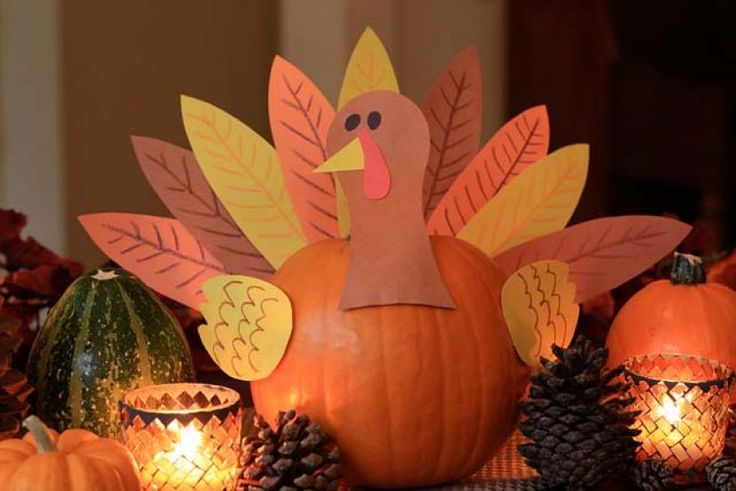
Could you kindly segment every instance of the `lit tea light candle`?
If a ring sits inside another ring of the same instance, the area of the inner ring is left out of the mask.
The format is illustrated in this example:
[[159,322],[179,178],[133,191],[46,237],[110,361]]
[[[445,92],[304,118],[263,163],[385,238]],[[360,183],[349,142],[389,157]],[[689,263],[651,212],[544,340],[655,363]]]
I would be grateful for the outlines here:
[[637,439],[642,443],[637,456],[640,460],[657,459],[666,462],[675,473],[675,481],[680,484],[704,481],[703,470],[709,461],[719,456],[724,448],[728,418],[728,413],[731,370],[718,362],[695,357],[672,355],[647,355],[629,359],[624,364],[624,377],[631,385],[629,394],[634,400],[634,409],[641,412],[633,427],[641,431]]
[[121,416],[124,442],[137,459],[144,491],[178,491],[182,490],[215,491],[231,491],[237,484],[242,420],[240,397],[235,391],[224,387],[201,384],[168,384],[140,388],[127,393],[121,402]]

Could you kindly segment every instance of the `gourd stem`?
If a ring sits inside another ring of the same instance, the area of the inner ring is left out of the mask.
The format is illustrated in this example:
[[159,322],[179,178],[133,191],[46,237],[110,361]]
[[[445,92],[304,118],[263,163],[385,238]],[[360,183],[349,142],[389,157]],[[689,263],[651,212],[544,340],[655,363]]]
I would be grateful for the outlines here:
[[683,254],[675,252],[673,262],[670,278],[671,283],[675,285],[694,285],[701,284],[706,282],[706,274],[700,257],[688,254]]
[[50,436],[47,428],[41,420],[36,416],[33,415],[26,418],[23,422],[23,427],[27,429],[32,435],[35,441],[38,454],[57,451],[57,448]]

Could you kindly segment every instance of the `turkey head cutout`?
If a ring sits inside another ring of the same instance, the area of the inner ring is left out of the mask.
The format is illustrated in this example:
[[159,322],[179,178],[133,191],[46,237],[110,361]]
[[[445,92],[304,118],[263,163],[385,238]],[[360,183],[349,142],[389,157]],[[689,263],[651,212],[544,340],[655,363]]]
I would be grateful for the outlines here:
[[454,303],[441,277],[427,232],[422,212],[422,183],[429,156],[430,139],[428,125],[422,112],[410,99],[391,91],[374,91],[353,99],[338,112],[328,133],[327,150],[330,157],[316,172],[336,172],[346,195],[351,215],[351,259],[340,304],[342,309],[384,305],[407,304],[454,309]]

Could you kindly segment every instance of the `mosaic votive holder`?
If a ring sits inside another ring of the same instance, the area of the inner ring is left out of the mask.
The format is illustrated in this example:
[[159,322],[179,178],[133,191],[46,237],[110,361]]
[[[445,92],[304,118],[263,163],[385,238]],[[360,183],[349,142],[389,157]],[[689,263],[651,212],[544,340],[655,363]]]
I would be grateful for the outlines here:
[[242,424],[242,405],[238,393],[231,389],[214,385],[183,383],[150,386],[134,390],[126,394],[120,404],[123,441],[136,459],[140,472],[143,489],[147,491],[232,491],[237,484]]
[[629,394],[634,400],[633,409],[641,412],[632,428],[642,430],[637,438],[642,444],[639,448],[637,456],[638,460],[653,459],[662,460],[672,469],[677,484],[686,484],[705,481],[704,468],[709,461],[719,456],[724,447],[729,415],[730,389],[732,372],[730,368],[715,361],[697,357],[677,355],[645,355],[628,359],[624,363],[624,377],[630,384]]

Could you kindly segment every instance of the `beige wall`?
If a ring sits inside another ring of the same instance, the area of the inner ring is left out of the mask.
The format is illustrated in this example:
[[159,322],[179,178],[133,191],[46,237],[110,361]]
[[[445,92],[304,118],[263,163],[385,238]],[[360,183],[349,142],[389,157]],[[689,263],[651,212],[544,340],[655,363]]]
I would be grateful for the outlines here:
[[129,138],[131,134],[159,137],[181,145],[188,145],[180,120],[179,94],[188,94],[219,105],[260,131],[267,131],[266,92],[269,66],[277,45],[277,3],[258,0],[220,0],[209,2],[194,0],[128,0],[124,2],[108,0],[76,0],[66,3],[62,14],[66,152],[66,176],[68,184],[67,221],[70,253],[90,265],[102,260],[102,256],[82,231],[75,218],[79,214],[101,211],[123,211],[158,214],[167,213],[147,184],[135,161]]
[[336,101],[344,68],[351,48],[367,24],[374,28],[385,43],[396,69],[401,90],[418,102],[423,100],[431,84],[453,55],[468,45],[475,45],[478,49],[484,76],[484,135],[488,135],[503,122],[505,114],[506,86],[506,0],[377,0],[365,1],[343,0],[281,0],[281,16],[280,45],[282,53],[306,72],[323,90],[330,100]]
[[60,53],[58,20],[59,10],[58,0],[0,0],[0,206],[16,208],[29,216],[29,225],[26,232],[52,248],[63,252],[65,245],[65,192],[63,162],[63,139],[61,123]]

